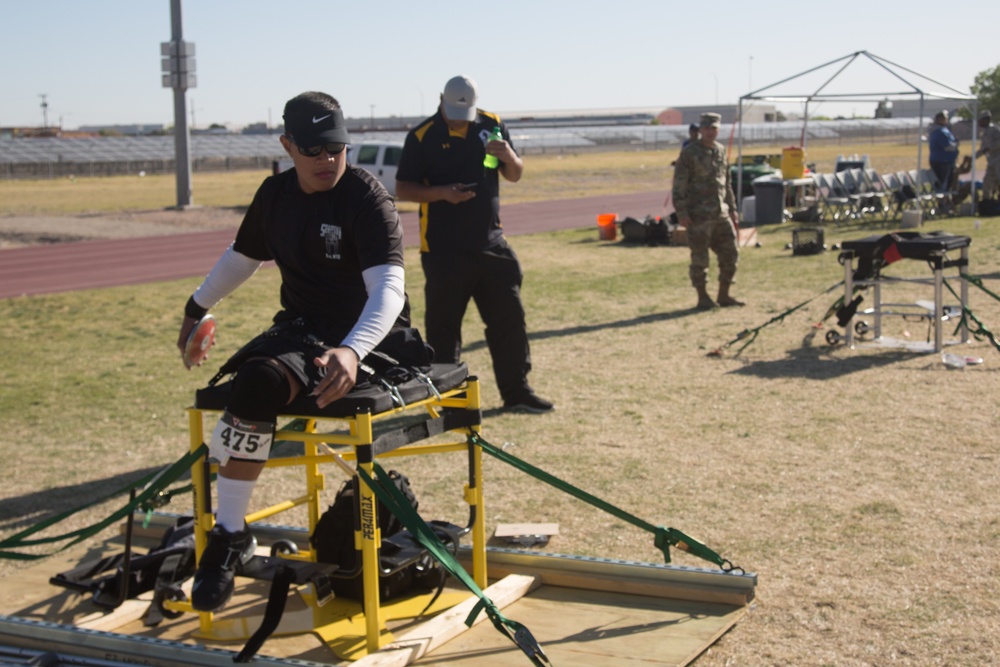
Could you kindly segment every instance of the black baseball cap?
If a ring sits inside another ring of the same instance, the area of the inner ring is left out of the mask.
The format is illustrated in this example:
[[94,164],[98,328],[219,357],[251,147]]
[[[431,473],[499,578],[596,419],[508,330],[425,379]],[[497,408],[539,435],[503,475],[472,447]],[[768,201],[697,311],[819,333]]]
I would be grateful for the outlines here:
[[697,124],[693,123],[689,125],[689,131],[693,130],[696,131],[700,131],[700,126]]
[[320,104],[310,103],[297,105],[296,110],[284,113],[285,130],[299,146],[310,147],[334,142],[348,144],[350,140],[342,110],[329,108]]

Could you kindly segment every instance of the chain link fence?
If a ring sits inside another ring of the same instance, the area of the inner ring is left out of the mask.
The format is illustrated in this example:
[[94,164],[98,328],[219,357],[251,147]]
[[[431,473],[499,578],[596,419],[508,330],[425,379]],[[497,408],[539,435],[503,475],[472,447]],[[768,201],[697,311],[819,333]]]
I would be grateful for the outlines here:
[[[143,137],[100,139],[0,139],[0,179],[40,179],[174,173],[173,137]],[[525,155],[567,154],[627,150],[644,151],[677,150],[688,135],[687,126],[625,125],[532,128],[515,126],[510,128],[512,139],[519,152]],[[805,127],[807,145],[845,145],[858,152],[866,144],[889,143],[916,144],[925,130],[916,119],[899,119],[821,121],[811,122]],[[194,138],[192,152],[192,172],[208,172],[271,169],[276,161],[284,158],[272,136],[268,142],[254,136],[233,135],[213,138],[203,144]],[[756,145],[800,145],[804,130],[800,121],[746,125],[741,129],[744,147]],[[402,141],[405,135],[401,132],[355,133],[354,139]],[[739,143],[733,126],[723,125],[718,139],[723,143]]]

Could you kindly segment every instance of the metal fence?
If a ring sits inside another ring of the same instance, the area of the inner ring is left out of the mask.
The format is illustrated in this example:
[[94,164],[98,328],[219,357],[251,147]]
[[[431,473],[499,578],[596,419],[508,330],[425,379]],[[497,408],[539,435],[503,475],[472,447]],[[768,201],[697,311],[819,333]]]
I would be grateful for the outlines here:
[[[173,137],[115,137],[80,139],[51,138],[0,138],[0,179],[47,179],[71,176],[100,176],[173,173],[175,165]],[[509,128],[515,147],[523,154],[568,154],[603,151],[635,150],[640,151],[676,150],[688,135],[687,126],[627,125],[547,127],[514,127]],[[228,135],[207,137],[192,136],[192,171],[203,172],[270,169],[275,161],[285,157],[274,135]],[[815,121],[805,126],[807,144],[849,144],[853,147],[866,143],[917,143],[926,126],[914,118],[902,119]],[[800,121],[743,125],[742,138],[744,144],[798,145],[803,137],[803,125]],[[354,133],[355,139],[403,141],[404,133],[398,132]],[[720,141],[727,143],[732,135],[735,144],[734,128],[724,125],[720,130]]]
[[[50,179],[68,177],[102,177],[106,176],[175,173],[175,159],[140,160],[136,159],[106,160],[75,161],[55,160],[57,161],[10,162],[0,163],[0,178],[13,180],[22,179]],[[192,159],[192,172],[213,172],[270,169],[278,156],[259,156],[255,157],[222,157]]]

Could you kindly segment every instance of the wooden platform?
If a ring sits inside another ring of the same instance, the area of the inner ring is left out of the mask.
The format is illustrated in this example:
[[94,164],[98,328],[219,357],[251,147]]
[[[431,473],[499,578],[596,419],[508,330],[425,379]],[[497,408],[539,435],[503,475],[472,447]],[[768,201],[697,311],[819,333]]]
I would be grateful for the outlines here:
[[[553,665],[594,666],[642,664],[687,665],[748,612],[754,597],[755,574],[727,574],[712,570],[574,557],[502,549],[489,551],[490,596],[506,617],[529,627]],[[50,557],[0,583],[0,646],[133,663],[141,656],[143,665],[231,665],[233,655],[243,647],[243,640],[224,643],[199,639],[198,616],[190,613],[148,629],[140,622],[149,600],[129,600],[113,612],[101,612],[87,598],[49,583],[49,578],[82,562],[122,551],[120,539]],[[385,667],[413,664],[446,667],[531,664],[529,660],[481,614],[477,626],[467,630],[463,621],[477,599],[463,589],[449,589],[451,603],[466,601],[433,617],[390,622],[389,628],[399,648],[388,647],[352,662],[336,658],[334,643],[351,641],[350,619],[337,627],[342,637],[322,639],[306,625],[291,635],[270,637],[255,660],[256,665],[284,664],[281,659],[294,659],[303,664]],[[267,600],[266,584],[238,578],[237,594],[218,617],[247,635],[255,630]],[[298,593],[292,591],[282,626],[287,629],[312,614]],[[357,637],[364,637],[363,621],[357,626]],[[136,545],[140,552],[150,545]]]

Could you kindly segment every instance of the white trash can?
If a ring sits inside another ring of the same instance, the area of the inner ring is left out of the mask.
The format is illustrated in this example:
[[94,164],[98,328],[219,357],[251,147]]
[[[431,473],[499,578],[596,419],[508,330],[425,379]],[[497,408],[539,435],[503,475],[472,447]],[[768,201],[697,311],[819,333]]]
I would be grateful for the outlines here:
[[749,196],[744,198],[742,202],[741,223],[746,226],[754,226],[756,222],[756,200],[755,196]]

